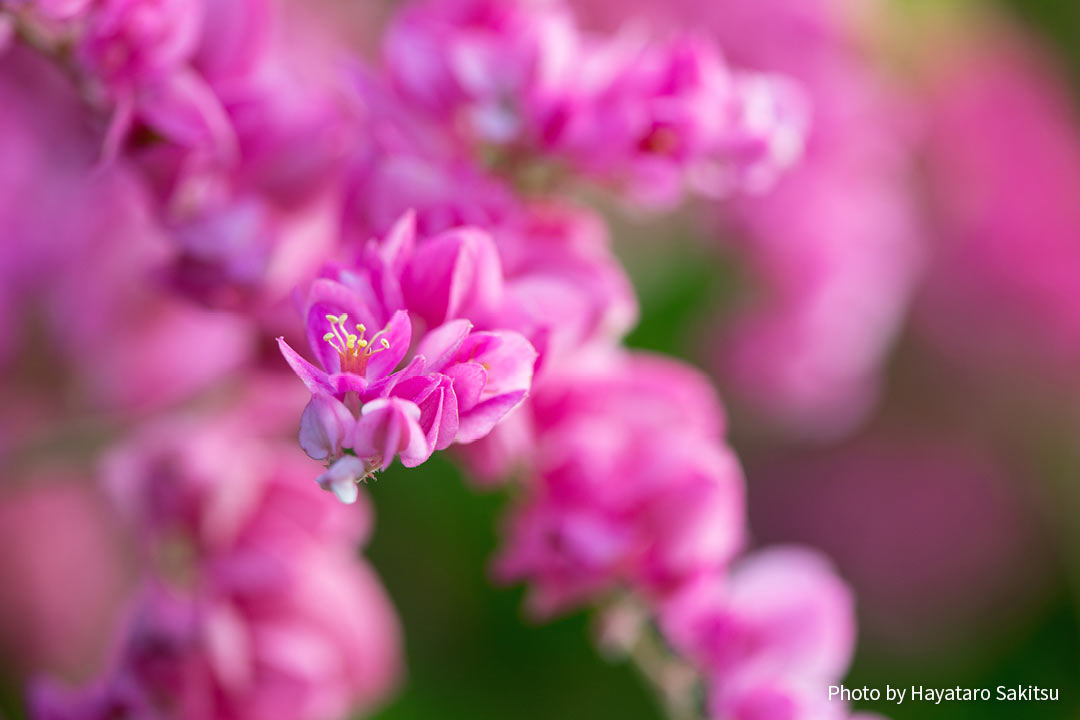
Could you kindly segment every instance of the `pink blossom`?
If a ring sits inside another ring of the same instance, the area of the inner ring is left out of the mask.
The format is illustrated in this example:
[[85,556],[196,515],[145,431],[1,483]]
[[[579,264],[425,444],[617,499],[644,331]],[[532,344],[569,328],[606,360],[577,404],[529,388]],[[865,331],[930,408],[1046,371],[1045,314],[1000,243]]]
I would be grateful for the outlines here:
[[819,681],[838,680],[846,669],[854,650],[854,621],[852,593],[834,573],[825,557],[800,548],[771,548],[741,560],[728,577],[706,577],[683,588],[663,606],[661,618],[665,634],[672,644],[712,676],[732,676],[744,673],[764,673],[777,676],[796,675]]
[[387,70],[397,90],[412,103],[431,114],[443,117],[451,132],[459,133],[470,142],[504,144],[535,144],[542,139],[545,124],[550,122],[574,70],[577,35],[567,7],[558,1],[533,3],[484,0],[454,0],[417,3],[400,11],[387,33],[384,48]]
[[[664,3],[631,2],[632,10],[648,17],[652,25],[693,26],[715,38],[731,65],[749,72],[778,73],[798,81],[810,109],[809,132],[802,157],[765,195],[737,197],[723,206],[724,226],[735,231],[734,247],[751,276],[755,291],[737,311],[717,342],[718,367],[734,394],[760,415],[794,433],[833,437],[851,430],[876,402],[881,365],[898,331],[920,275],[923,251],[920,209],[912,193],[911,158],[916,149],[918,114],[868,51],[858,3],[836,0],[808,3],[797,0],[726,0],[721,3],[678,0]],[[626,18],[626,5],[586,0],[585,9],[604,26]]]
[[190,59],[198,41],[202,20],[202,3],[177,0],[152,1],[146,0],[98,0],[88,14],[78,52],[81,60],[88,69],[111,86],[128,86],[165,77]]
[[804,98],[794,83],[777,77],[732,72],[711,41],[690,36],[661,42],[636,36],[609,38],[582,32],[565,6],[557,2],[491,2],[487,0],[456,0],[450,3],[420,3],[403,10],[389,32],[385,52],[387,72],[408,110],[442,124],[442,130],[468,153],[494,156],[493,165],[515,177],[522,171],[521,160],[566,167],[627,194],[632,199],[666,207],[677,203],[687,190],[722,196],[740,189],[762,189],[801,154],[807,114]]
[[[153,217],[153,202],[126,166],[93,172],[96,142],[80,121],[77,93],[42,60],[19,48],[5,59],[5,72],[0,75],[0,95],[6,108],[0,121],[0,150],[8,161],[0,172],[0,217],[13,235],[23,240],[6,248],[0,263],[6,301],[20,312],[7,317],[11,353],[34,360],[65,380],[49,389],[51,401],[73,403],[74,409],[145,410],[176,402],[211,385],[250,357],[253,337],[251,325],[240,316],[206,311],[163,293],[157,274],[170,257],[170,244]],[[43,329],[25,337],[25,319],[35,307]],[[213,352],[192,352],[198,347],[211,347]],[[22,336],[35,341],[19,345]]]
[[546,380],[529,400],[534,438],[530,495],[511,520],[505,548],[496,568],[501,578],[530,581],[532,609],[545,615],[579,603],[622,582],[650,594],[664,593],[693,576],[723,568],[742,543],[742,477],[737,463],[722,443],[707,384],[679,365],[644,356],[618,355],[590,369]]
[[320,492],[305,480],[309,472],[288,448],[251,436],[251,424],[243,415],[179,419],[153,425],[112,454],[107,465],[108,481],[138,536],[148,577],[144,589],[133,598],[125,633],[119,638],[111,666],[97,684],[79,692],[45,684],[37,694],[37,716],[44,718],[106,717],[109,707],[130,707],[149,717],[206,718],[304,718],[332,720],[381,697],[394,682],[399,668],[397,627],[387,599],[368,569],[354,558],[354,544],[366,534],[370,516],[322,502]]
[[[492,238],[479,230],[457,229],[417,243],[413,216],[403,218],[384,239],[366,244],[355,267],[332,269],[311,284],[306,303],[307,340],[323,369],[308,363],[281,338],[278,343],[290,365],[313,394],[301,426],[301,443],[310,456],[333,464],[321,482],[346,498],[353,494],[342,486],[350,473],[356,481],[387,467],[399,453],[406,466],[414,466],[455,442],[466,443],[480,439],[525,398],[531,383],[536,351],[519,333],[502,330],[475,332],[469,318],[492,318],[503,294],[503,280]],[[413,324],[430,329],[413,343]],[[380,328],[369,337],[368,329]]]
[[563,141],[572,163],[623,188],[632,198],[665,208],[676,204],[687,190],[720,197],[741,189],[765,189],[801,155],[808,111],[800,90],[790,81],[763,75],[740,74],[730,69],[712,39],[685,34],[666,42],[643,43],[637,37],[617,38],[595,50],[586,67],[592,87],[570,114]]
[[765,549],[740,561],[728,577],[704,576],[684,586],[660,607],[661,628],[674,649],[689,658],[708,680],[710,715],[719,718],[788,720],[848,717],[842,703],[830,703],[824,687],[843,677],[854,650],[854,616],[852,594],[823,557],[811,551],[793,547]]

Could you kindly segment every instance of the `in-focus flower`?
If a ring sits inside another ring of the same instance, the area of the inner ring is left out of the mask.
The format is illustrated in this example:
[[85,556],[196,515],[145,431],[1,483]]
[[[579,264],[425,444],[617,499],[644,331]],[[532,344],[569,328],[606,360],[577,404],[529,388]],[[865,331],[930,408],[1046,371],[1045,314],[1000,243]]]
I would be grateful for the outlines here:
[[[311,364],[279,338],[282,354],[313,395],[301,422],[301,444],[311,457],[328,462],[329,470],[319,482],[345,499],[355,496],[343,486],[350,478],[357,482],[386,467],[399,455],[406,466],[413,467],[455,442],[470,443],[488,434],[497,423],[524,400],[531,384],[536,352],[524,336],[509,330],[473,331],[473,322],[492,319],[503,294],[503,280],[492,238],[479,230],[459,229],[417,243],[413,215],[407,215],[381,240],[367,243],[355,265],[330,269],[311,284],[306,303],[307,341],[322,367]],[[429,330],[414,340],[413,325]],[[368,328],[380,328],[369,336]]]

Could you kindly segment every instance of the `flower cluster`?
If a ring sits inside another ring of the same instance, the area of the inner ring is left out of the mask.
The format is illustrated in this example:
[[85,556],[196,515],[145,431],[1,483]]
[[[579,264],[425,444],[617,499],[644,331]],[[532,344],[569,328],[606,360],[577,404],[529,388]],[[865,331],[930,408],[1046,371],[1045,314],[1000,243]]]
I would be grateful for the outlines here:
[[385,70],[397,94],[410,107],[448,127],[458,141],[490,154],[495,163],[519,163],[532,157],[566,166],[571,171],[611,186],[635,200],[661,206],[674,205],[687,189],[715,196],[741,188],[764,189],[800,155],[809,111],[797,87],[784,77],[731,70],[711,40],[685,33],[659,42],[632,32],[608,38],[579,30],[567,6],[554,2],[499,2],[495,0],[454,0],[419,3],[403,11],[388,30],[384,47]]
[[560,610],[627,585],[653,597],[663,596],[696,576],[721,572],[743,544],[743,480],[737,461],[723,442],[723,421],[718,415],[718,403],[707,381],[693,370],[675,362],[643,354],[618,351],[544,380],[530,401],[530,442],[522,451],[533,474],[527,478],[528,499],[510,521],[507,546],[497,566],[506,579],[527,579],[532,585],[531,607],[543,615]]
[[104,161],[131,160],[156,200],[156,214],[174,242],[172,281],[182,290],[214,306],[256,306],[277,299],[314,268],[332,245],[334,182],[351,141],[344,94],[338,90],[334,44],[268,0],[203,1],[89,0],[78,2],[3,1],[0,10],[9,12],[17,34],[55,59],[75,79],[81,95],[107,123],[101,144]]
[[354,548],[369,532],[371,516],[324,502],[322,494],[304,479],[306,469],[285,444],[253,438],[250,427],[268,423],[244,410],[223,416],[172,418],[147,428],[110,453],[104,465],[105,482],[134,537],[146,573],[125,615],[106,672],[87,688],[73,690],[52,681],[41,681],[33,692],[32,715],[43,720],[170,717],[191,718],[340,718],[358,705],[374,703],[392,687],[399,671],[399,641],[395,615],[373,572],[354,557]]
[[[849,660],[853,634],[850,597],[827,563],[802,551],[768,551],[728,571],[748,543],[743,474],[728,441],[721,404],[705,377],[680,362],[630,350],[623,340],[637,320],[637,301],[599,213],[581,205],[581,180],[629,203],[669,209],[694,193],[712,198],[766,192],[801,157],[810,114],[803,86],[786,76],[736,69],[706,34],[592,33],[579,28],[566,4],[520,0],[429,0],[402,8],[391,21],[377,66],[335,64],[336,38],[291,22],[269,0],[0,2],[22,54],[27,44],[67,71],[80,99],[109,120],[100,134],[110,170],[143,190],[150,222],[174,243],[165,286],[227,310],[249,330],[275,329],[284,361],[309,392],[298,422],[300,448],[326,467],[316,482],[346,504],[359,503],[362,483],[395,462],[412,468],[447,449],[483,484],[514,480],[521,486],[495,567],[501,580],[528,582],[532,610],[544,616],[575,607],[639,606],[666,641],[665,667],[690,669],[681,699],[719,720],[800,720],[824,712],[808,687],[838,678]],[[320,494],[302,457],[262,438],[270,411],[247,395],[232,401],[243,408],[148,425],[113,455],[105,474],[143,549],[143,580],[106,673],[87,691],[40,686],[34,712],[45,720],[130,714],[175,717],[335,718],[384,691],[397,669],[396,625],[376,585],[349,552],[362,538],[362,517]],[[632,658],[647,631],[641,622],[624,643]],[[299,328],[280,307],[289,290],[300,314]],[[275,386],[259,387],[250,394],[290,397]]]

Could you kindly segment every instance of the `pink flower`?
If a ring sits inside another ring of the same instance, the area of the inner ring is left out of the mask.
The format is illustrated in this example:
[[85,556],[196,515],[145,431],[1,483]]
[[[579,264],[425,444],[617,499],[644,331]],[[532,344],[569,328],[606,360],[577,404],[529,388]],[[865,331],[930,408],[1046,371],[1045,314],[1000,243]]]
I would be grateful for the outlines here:
[[622,583],[639,589],[649,595],[664,594],[697,574],[722,569],[742,543],[742,478],[738,465],[719,437],[720,421],[713,415],[710,392],[700,378],[677,365],[641,356],[615,356],[591,369],[549,379],[537,389],[530,402],[534,440],[529,497],[513,517],[497,570],[502,579],[525,580],[531,583],[533,609],[543,615],[558,611]]
[[821,555],[798,548],[772,548],[744,558],[727,577],[706,577],[683,588],[662,607],[661,622],[666,636],[676,649],[687,656],[712,677],[725,677],[748,673],[788,676],[794,675],[821,681],[840,679],[854,651],[854,615],[852,594]]
[[540,352],[538,367],[557,366],[566,359],[598,347],[607,347],[620,339],[636,324],[638,313],[637,299],[628,277],[612,251],[608,230],[601,217],[582,208],[556,202],[528,206],[501,225],[496,235],[506,285],[504,299],[494,324],[515,329],[524,334]]
[[388,73],[396,89],[412,103],[428,113],[442,118],[452,133],[459,133],[467,142],[502,144],[535,144],[540,141],[574,70],[576,33],[567,9],[561,2],[506,2],[499,0],[443,0],[418,3],[400,12],[386,35],[384,53]]
[[[301,443],[310,456],[333,464],[320,482],[344,498],[354,497],[344,486],[349,476],[358,481],[389,465],[399,453],[406,466],[414,466],[455,442],[468,443],[480,439],[525,398],[531,383],[536,351],[519,333],[501,330],[474,332],[469,318],[492,318],[502,296],[503,284],[498,257],[490,236],[472,229],[457,230],[417,243],[412,215],[403,218],[384,239],[366,244],[355,267],[332,270],[312,284],[307,297],[306,323],[309,343],[323,369],[304,360],[282,339],[278,340],[286,359],[314,396],[302,419]],[[413,322],[429,329],[413,344]],[[378,332],[368,337],[368,328],[380,328]]]
[[753,720],[812,720],[848,717],[843,703],[831,703],[824,688],[844,675],[854,650],[854,615],[852,593],[834,573],[826,559],[811,551],[793,547],[765,549],[740,561],[728,577],[703,576],[681,588],[660,607],[660,625],[675,650],[690,659],[707,680],[711,717]]
[[776,77],[737,73],[729,68],[712,40],[687,34],[664,43],[643,44],[637,37],[618,38],[593,50],[583,72],[591,74],[590,88],[570,114],[562,141],[572,164],[625,190],[632,198],[660,207],[672,207],[689,190],[720,197],[741,189],[764,190],[801,155],[808,117],[807,102],[793,82]]
[[[249,321],[235,314],[209,312],[168,295],[156,275],[170,256],[170,243],[154,217],[154,204],[127,166],[118,165],[95,172],[92,167],[97,141],[84,131],[75,90],[43,61],[20,48],[7,58],[0,79],[0,97],[6,108],[0,121],[0,152],[9,161],[0,172],[0,219],[20,241],[5,249],[0,264],[4,287],[0,304],[10,303],[11,314],[0,320],[9,332],[0,345],[9,345],[8,356],[39,357],[64,384],[53,383],[48,394],[54,403],[75,401],[75,409],[107,409],[111,411],[144,411],[179,401],[205,389],[250,358],[254,335]],[[38,308],[41,327],[33,336],[22,334],[29,308]],[[39,189],[31,195],[15,190],[28,182]]]
[[549,164],[556,175],[568,168],[653,205],[672,206],[689,190],[715,195],[766,187],[801,154],[807,116],[806,103],[795,84],[773,76],[737,74],[728,68],[711,42],[686,36],[667,42],[651,42],[635,36],[610,39],[581,32],[566,6],[557,2],[492,2],[488,0],[455,0],[449,3],[423,2],[403,10],[390,30],[384,52],[391,83],[409,110],[441,128],[452,144],[479,157],[494,156],[492,165],[518,178],[524,159],[542,170]]
[[104,718],[111,708],[128,708],[140,717],[225,718],[246,717],[336,720],[360,705],[371,705],[393,685],[400,667],[397,625],[386,597],[368,568],[355,560],[355,545],[368,531],[371,516],[322,502],[320,492],[304,480],[309,472],[287,448],[252,435],[262,419],[237,412],[232,415],[171,420],[151,426],[110,455],[106,477],[120,506],[130,518],[148,576],[143,589],[132,601],[125,631],[117,640],[112,664],[96,684],[80,692],[47,685],[38,691],[35,718]]
[[80,59],[87,68],[110,86],[125,86],[155,80],[168,75],[190,59],[196,48],[202,24],[202,3],[179,0],[99,0],[88,15],[86,27],[78,50]]

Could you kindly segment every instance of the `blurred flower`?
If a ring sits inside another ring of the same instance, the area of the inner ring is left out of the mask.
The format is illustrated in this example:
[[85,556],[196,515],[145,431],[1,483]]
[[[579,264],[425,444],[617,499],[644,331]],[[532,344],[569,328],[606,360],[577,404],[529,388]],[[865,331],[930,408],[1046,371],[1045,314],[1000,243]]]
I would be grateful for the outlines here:
[[543,143],[546,126],[557,120],[557,114],[575,69],[576,51],[579,40],[568,8],[560,2],[502,2],[494,0],[453,0],[449,2],[420,2],[407,6],[397,14],[384,39],[384,55],[388,74],[400,94],[428,114],[444,117],[450,131],[460,133],[468,142],[501,144]]
[[729,209],[740,237],[735,245],[757,286],[750,301],[735,318],[718,347],[730,387],[761,414],[804,435],[835,435],[848,431],[862,419],[876,401],[881,366],[904,316],[920,267],[919,209],[911,190],[910,163],[915,144],[913,108],[860,45],[853,4],[840,0],[809,4],[777,0],[727,0],[717,6],[709,25],[735,62],[765,70],[788,73],[801,80],[813,106],[813,120],[805,158],[767,197],[737,199]]
[[420,113],[439,120],[449,135],[476,155],[493,157],[492,165],[515,174],[527,171],[527,165],[562,164],[628,195],[629,199],[663,207],[675,205],[688,190],[723,196],[739,189],[763,189],[800,156],[808,113],[796,85],[779,77],[738,74],[729,69],[713,46],[690,36],[654,42],[635,35],[601,37],[581,32],[568,8],[559,2],[492,2],[488,0],[416,3],[400,13],[387,35],[384,61],[393,85],[407,105]]
[[616,185],[628,193],[632,199],[663,208],[675,206],[687,190],[720,197],[741,189],[756,191],[768,188],[801,154],[808,112],[798,86],[778,77],[737,73],[729,68],[713,43],[703,37],[681,36],[670,41],[647,44],[629,34],[618,38],[583,59],[586,79],[578,111],[569,111],[561,144],[571,163]]
[[[206,387],[250,358],[253,336],[248,321],[233,315],[207,312],[164,294],[157,275],[169,257],[169,246],[152,217],[152,202],[126,167],[119,166],[93,173],[93,143],[80,123],[76,95],[49,66],[20,50],[7,58],[0,79],[0,97],[5,99],[0,146],[9,162],[0,173],[0,186],[7,190],[0,201],[0,218],[20,242],[11,242],[0,260],[0,318],[8,327],[0,346],[10,343],[9,356],[17,349],[23,363],[48,377],[46,393],[53,404],[62,407],[73,394],[81,404],[76,409],[140,411],[175,402]],[[213,352],[192,352],[199,346],[213,348]],[[13,314],[3,316],[5,302]],[[19,368],[19,378],[31,374]]]
[[548,379],[536,388],[528,406],[533,432],[531,467],[525,484],[530,494],[512,518],[496,572],[505,580],[528,580],[532,610],[548,615],[578,604],[626,582],[648,594],[663,594],[694,575],[722,569],[743,543],[743,488],[738,463],[722,442],[714,397],[701,377],[675,363],[642,355],[616,354],[590,367]]
[[125,632],[119,637],[111,665],[98,683],[78,692],[43,680],[34,693],[35,718],[106,717],[119,707],[146,717],[340,718],[356,706],[374,703],[394,684],[399,668],[397,625],[387,599],[368,569],[354,558],[354,545],[369,532],[370,512],[356,513],[326,502],[306,479],[308,472],[287,447],[254,438],[243,412],[214,418],[182,418],[151,425],[110,455],[105,475],[121,509],[128,514],[148,575],[144,589],[133,599]]
[[1080,291],[1075,280],[1080,272],[1080,208],[1074,200],[1080,192],[1080,134],[1067,83],[1034,46],[1016,31],[1000,27],[973,31],[936,50],[937,61],[928,69],[928,125],[927,170],[932,189],[935,238],[939,241],[916,319],[923,336],[964,367],[1047,376],[1076,388],[1076,365],[1080,355]]
[[149,2],[145,0],[102,0],[91,4],[84,20],[86,24],[77,53],[85,67],[110,85],[118,88],[146,81],[152,81],[168,75],[189,60],[195,49],[202,20],[202,4],[169,0],[162,2]]
[[822,682],[841,679],[854,651],[854,614],[852,594],[821,555],[799,548],[772,548],[742,559],[727,578],[709,577],[684,588],[664,606],[662,617],[664,631],[675,647],[708,671],[711,676],[733,677],[743,673],[766,673],[772,675],[795,675]]

